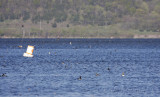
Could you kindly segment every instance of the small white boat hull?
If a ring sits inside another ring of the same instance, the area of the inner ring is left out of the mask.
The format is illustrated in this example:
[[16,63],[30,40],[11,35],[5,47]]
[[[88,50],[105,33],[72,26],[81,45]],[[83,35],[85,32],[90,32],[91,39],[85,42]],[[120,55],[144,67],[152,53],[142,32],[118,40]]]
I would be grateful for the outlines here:
[[33,55],[25,53],[22,55],[25,57],[33,57]]

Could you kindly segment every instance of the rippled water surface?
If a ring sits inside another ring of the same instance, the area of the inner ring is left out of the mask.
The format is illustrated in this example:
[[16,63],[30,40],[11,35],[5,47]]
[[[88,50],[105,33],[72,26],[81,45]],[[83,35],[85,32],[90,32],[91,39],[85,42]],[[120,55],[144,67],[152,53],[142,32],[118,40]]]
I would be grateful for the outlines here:
[[[15,97],[19,96],[34,97],[95,97],[156,97],[160,96],[160,39],[0,39],[0,97]],[[32,45],[35,47],[34,54],[33,52],[34,57],[32,58],[23,57],[23,53],[26,52],[27,45]],[[18,47],[22,44],[22,48]]]

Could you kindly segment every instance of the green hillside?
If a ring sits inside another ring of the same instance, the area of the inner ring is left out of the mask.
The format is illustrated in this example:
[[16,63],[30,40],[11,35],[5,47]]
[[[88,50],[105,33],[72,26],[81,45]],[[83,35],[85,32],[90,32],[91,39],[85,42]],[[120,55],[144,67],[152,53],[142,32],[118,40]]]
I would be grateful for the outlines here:
[[73,37],[85,37],[112,38],[136,38],[140,37],[145,38],[145,37],[154,38],[160,38],[160,0],[0,0],[0,37],[14,37],[12,38],[19,37],[29,38],[38,37],[50,37],[48,38],[57,37],[64,37],[68,38]]

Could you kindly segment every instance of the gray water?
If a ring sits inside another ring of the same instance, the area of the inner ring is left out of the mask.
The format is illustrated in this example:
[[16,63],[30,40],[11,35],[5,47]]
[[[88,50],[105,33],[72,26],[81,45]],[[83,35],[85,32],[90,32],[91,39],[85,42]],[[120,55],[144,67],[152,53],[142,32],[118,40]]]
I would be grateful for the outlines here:
[[[160,39],[0,39],[0,97],[18,97],[16,96],[25,97],[89,97],[160,97]],[[32,58],[23,57],[23,53],[25,53],[28,45],[33,45],[35,48]],[[22,45],[22,48],[18,47],[18,46]],[[124,73],[124,76],[121,75]]]

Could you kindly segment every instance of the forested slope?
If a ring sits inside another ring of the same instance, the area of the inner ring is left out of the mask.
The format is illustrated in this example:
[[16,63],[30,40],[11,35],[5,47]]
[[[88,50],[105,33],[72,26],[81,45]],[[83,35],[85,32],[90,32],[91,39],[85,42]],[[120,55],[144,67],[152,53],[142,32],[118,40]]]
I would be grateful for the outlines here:
[[107,26],[119,24],[124,29],[135,29],[141,31],[146,31],[159,32],[160,30],[160,0],[0,0],[0,22],[4,22],[7,20],[20,20],[25,22],[25,21],[29,20],[34,24],[36,24],[40,22],[40,21],[45,22],[48,24],[51,23],[53,28],[56,28],[59,23],[67,22],[66,28],[67,27],[71,25],[80,25],[87,26],[85,25],[100,26]]

